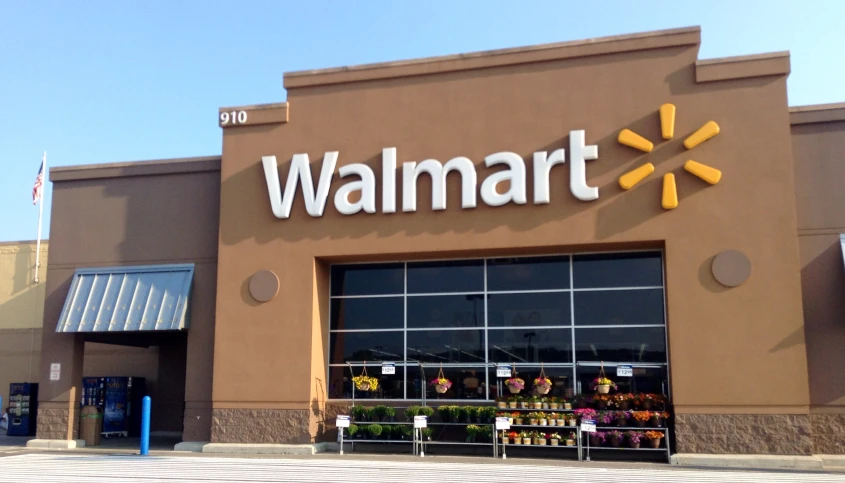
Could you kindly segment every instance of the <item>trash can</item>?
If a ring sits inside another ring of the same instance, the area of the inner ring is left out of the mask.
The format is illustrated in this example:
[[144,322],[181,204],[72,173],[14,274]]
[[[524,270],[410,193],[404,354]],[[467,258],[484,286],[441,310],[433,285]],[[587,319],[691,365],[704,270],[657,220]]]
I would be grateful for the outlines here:
[[81,411],[80,428],[79,432],[80,438],[84,440],[86,446],[99,446],[103,424],[103,413],[101,408],[97,406],[84,406]]

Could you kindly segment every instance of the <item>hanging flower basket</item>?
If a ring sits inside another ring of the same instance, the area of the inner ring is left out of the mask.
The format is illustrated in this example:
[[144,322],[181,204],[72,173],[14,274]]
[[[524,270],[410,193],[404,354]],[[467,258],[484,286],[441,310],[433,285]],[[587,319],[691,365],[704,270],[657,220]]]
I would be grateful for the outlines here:
[[525,384],[524,380],[518,377],[512,377],[504,381],[509,390],[513,394],[517,394],[525,388]]
[[444,376],[441,366],[438,376],[429,383],[434,386],[437,393],[442,394],[446,393],[452,385],[452,382]]
[[546,377],[542,364],[540,374],[533,382],[535,392],[540,395],[548,394],[552,387],[552,383],[550,379]]
[[378,378],[369,376],[367,374],[366,367],[364,367],[361,375],[352,377],[352,381],[355,385],[356,389],[364,392],[377,390],[378,386]]
[[606,377],[602,364],[600,371],[599,377],[593,380],[591,384],[591,388],[596,391],[600,394],[609,394],[611,387],[615,390],[617,389],[617,385],[613,381]]

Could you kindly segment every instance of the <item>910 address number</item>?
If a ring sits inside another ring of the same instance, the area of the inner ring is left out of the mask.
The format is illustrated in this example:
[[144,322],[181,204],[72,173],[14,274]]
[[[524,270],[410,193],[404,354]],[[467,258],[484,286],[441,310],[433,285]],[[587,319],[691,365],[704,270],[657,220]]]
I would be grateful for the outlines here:
[[224,112],[220,113],[220,121],[221,125],[238,124],[245,124],[247,121],[247,111],[232,111],[230,112]]

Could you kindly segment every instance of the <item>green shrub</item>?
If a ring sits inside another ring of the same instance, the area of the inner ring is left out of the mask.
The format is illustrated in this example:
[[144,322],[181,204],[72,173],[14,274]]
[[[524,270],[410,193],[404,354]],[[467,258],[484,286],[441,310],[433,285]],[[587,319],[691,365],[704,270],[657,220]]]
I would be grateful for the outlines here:
[[446,405],[442,405],[444,406],[439,406],[437,410],[440,417],[441,421],[446,422],[450,421],[450,406]]
[[395,429],[397,429],[390,425],[383,425],[381,435],[382,439],[390,440],[392,437]]
[[413,421],[414,417],[418,415],[419,413],[420,407],[418,406],[411,406],[407,408],[406,408],[404,412],[405,415],[408,420],[409,421]]
[[433,430],[430,428],[423,428],[421,429],[422,437],[425,440],[430,440],[433,433]]
[[402,437],[403,437],[407,440],[408,440],[412,439],[413,435],[413,427],[409,425],[404,425],[400,427],[401,429],[400,433]]
[[347,428],[347,433],[350,438],[355,436],[359,429],[357,425],[353,424],[349,424],[351,425]]
[[366,407],[362,406],[354,406],[352,409],[352,414],[354,419],[358,421],[364,421],[367,415],[367,411]]
[[383,431],[383,427],[379,424],[371,424],[373,425],[369,425],[369,432],[373,440],[374,439],[379,439],[379,438]]
[[385,416],[390,419],[391,419],[395,418],[396,413],[396,409],[392,407],[386,407],[385,410]]
[[374,417],[374,420],[383,420],[386,415],[386,413],[387,407],[383,405],[377,405],[372,408],[372,413]]
[[427,407],[420,407],[419,410],[419,415],[423,415],[429,417],[427,418],[431,418],[435,412],[433,408],[429,407],[425,406]]

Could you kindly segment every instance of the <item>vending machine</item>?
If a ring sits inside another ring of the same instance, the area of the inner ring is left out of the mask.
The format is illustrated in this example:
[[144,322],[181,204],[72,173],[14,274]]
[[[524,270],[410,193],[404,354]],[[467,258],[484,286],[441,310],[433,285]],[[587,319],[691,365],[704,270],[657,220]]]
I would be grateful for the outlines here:
[[140,432],[140,422],[142,399],[145,394],[145,379],[136,377],[106,377],[92,378],[83,378],[81,406],[91,405],[100,407],[103,411],[103,424],[102,435],[106,437],[115,435],[120,436],[138,436]]
[[7,435],[12,436],[31,436],[35,435],[38,403],[38,383],[10,383],[9,412],[9,417]]

